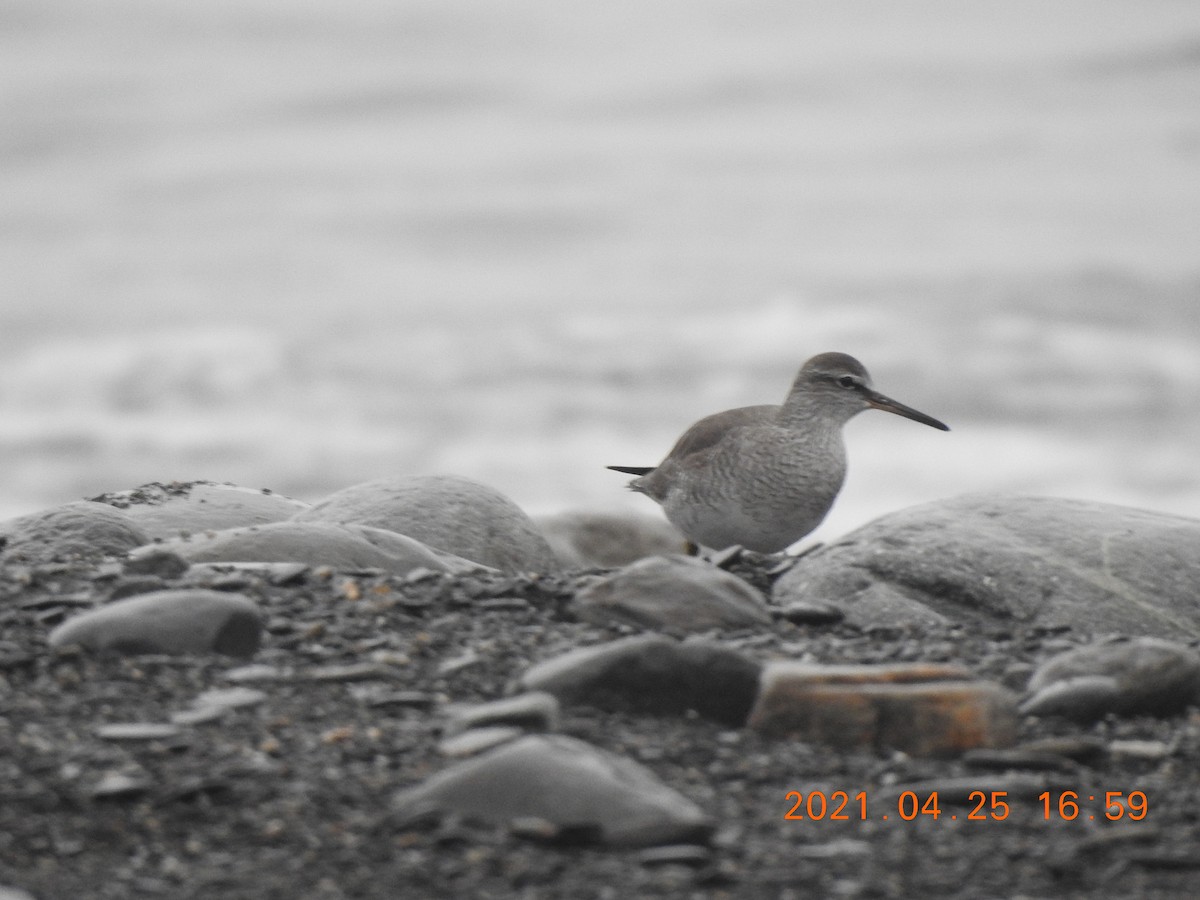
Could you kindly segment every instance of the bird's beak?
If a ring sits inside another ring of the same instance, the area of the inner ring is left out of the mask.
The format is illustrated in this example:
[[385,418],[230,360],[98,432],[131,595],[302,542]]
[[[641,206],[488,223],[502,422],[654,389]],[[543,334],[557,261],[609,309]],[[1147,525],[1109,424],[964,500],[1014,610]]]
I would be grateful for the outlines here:
[[899,415],[944,431],[950,431],[949,427],[940,421],[903,404],[875,391],[869,389],[863,393],[870,407]]

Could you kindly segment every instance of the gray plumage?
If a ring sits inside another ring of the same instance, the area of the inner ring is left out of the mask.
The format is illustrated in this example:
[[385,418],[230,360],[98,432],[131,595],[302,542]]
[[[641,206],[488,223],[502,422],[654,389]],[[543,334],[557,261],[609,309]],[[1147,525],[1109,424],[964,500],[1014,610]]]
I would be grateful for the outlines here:
[[608,468],[640,475],[628,485],[659,503],[672,523],[696,544],[715,549],[736,545],[767,554],[783,550],[816,528],[830,509],[845,479],[846,459],[842,428],[854,415],[868,408],[884,409],[948,432],[947,425],[875,391],[865,367],[852,357],[841,353],[823,353],[805,362],[783,404],[742,407],[710,415],[691,425],[656,469],[612,466]]

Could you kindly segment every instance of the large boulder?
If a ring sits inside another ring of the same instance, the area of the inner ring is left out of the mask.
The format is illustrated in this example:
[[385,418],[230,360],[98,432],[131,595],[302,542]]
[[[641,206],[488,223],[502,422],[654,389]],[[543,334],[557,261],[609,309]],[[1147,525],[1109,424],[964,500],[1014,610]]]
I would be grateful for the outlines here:
[[437,475],[397,477],[360,484],[339,491],[295,516],[296,521],[362,524],[404,534],[429,546],[502,571],[554,571],[559,567],[544,537],[527,514],[511,500],[491,487],[460,476]]
[[140,527],[122,512],[105,504],[88,501],[78,501],[0,522],[0,558],[5,562],[36,564],[60,561],[124,556],[128,551],[147,542],[148,536]]
[[943,622],[978,623],[1017,623],[1050,627],[1068,626],[1083,632],[1186,638],[1200,637],[1200,520],[1094,502],[1030,496],[970,495],[906,509],[881,518],[804,558],[774,585],[776,602],[820,601],[844,610],[847,622],[859,625]]
[[151,539],[172,538],[181,534],[262,524],[288,519],[308,506],[304,503],[267,490],[253,489],[226,483],[194,482],[151,483],[129,490],[107,493],[91,499],[120,509],[141,527]]
[[130,557],[136,561],[168,550],[191,563],[240,562],[299,562],[315,566],[324,565],[339,569],[377,568],[395,574],[406,574],[418,568],[447,572],[462,572],[481,569],[477,564],[433,549],[409,537],[381,529],[361,525],[287,521],[216,531],[207,531],[188,537],[181,537],[150,544],[133,552]]

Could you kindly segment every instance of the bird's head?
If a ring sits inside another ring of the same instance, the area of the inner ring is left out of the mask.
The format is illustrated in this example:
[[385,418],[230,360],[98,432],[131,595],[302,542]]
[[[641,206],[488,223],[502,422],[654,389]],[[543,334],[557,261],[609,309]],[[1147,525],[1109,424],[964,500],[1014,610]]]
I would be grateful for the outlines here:
[[857,359],[841,352],[826,352],[813,357],[804,363],[793,384],[791,397],[804,397],[806,407],[820,409],[846,422],[860,411],[873,408],[893,413],[944,431],[950,431],[944,423],[888,397],[874,389],[869,373]]

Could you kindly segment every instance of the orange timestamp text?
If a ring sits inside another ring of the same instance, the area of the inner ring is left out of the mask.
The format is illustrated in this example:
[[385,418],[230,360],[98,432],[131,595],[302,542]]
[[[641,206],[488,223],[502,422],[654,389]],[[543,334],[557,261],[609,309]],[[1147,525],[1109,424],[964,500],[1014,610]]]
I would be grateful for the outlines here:
[[[829,792],[791,790],[784,796],[790,806],[783,816],[787,820],[844,821],[889,820],[893,814],[903,821],[946,818],[953,820],[960,819],[959,813],[943,810],[939,792],[902,791],[896,799],[894,809],[882,809],[876,816],[869,812],[867,791],[850,792],[839,790]],[[1124,819],[1139,821],[1146,818],[1149,807],[1147,795],[1141,790],[1080,793],[1075,790],[1045,791],[1037,796],[1038,808],[1044,820],[1102,819],[1112,821]],[[974,790],[967,794],[966,813],[960,817],[969,821],[1002,821],[1009,818],[1012,808],[1007,791]],[[958,810],[961,804],[952,804]]]

